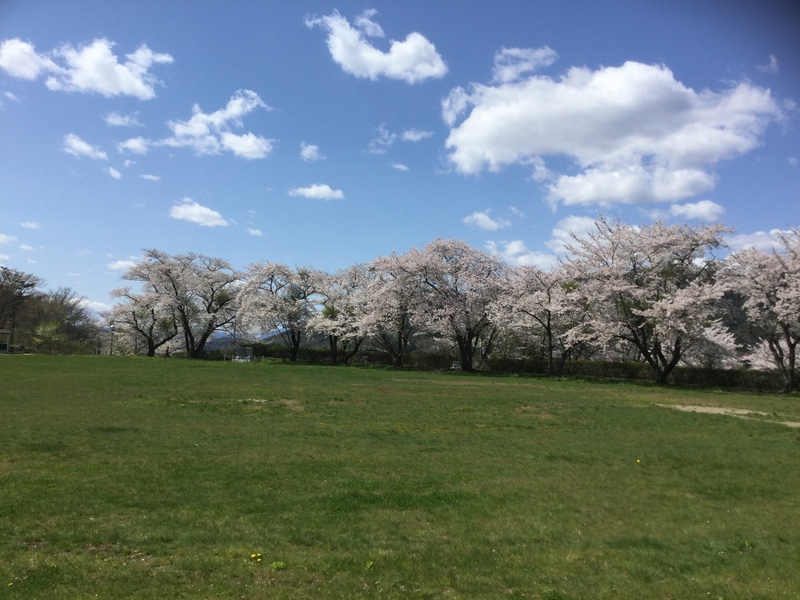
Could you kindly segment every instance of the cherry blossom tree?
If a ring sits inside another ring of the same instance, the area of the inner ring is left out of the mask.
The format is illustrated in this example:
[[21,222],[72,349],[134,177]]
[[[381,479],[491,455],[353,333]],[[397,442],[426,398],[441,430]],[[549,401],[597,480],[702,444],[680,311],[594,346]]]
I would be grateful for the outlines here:
[[403,367],[403,359],[410,342],[417,331],[412,322],[412,314],[417,295],[416,281],[411,274],[399,267],[399,262],[393,257],[379,257],[370,266],[371,276],[364,290],[364,312],[361,318],[360,326],[378,347],[390,354],[393,366]]
[[497,258],[475,249],[463,241],[451,239],[437,239],[429,244],[422,250],[413,249],[402,255],[394,255],[389,259],[393,269],[407,273],[415,282],[418,296],[414,304],[412,318],[423,330],[450,341],[458,350],[462,371],[473,371],[477,359],[484,358],[490,353],[496,328],[489,317],[489,304],[501,292],[506,266]]
[[154,249],[146,249],[142,262],[130,268],[124,276],[125,280],[142,282],[145,295],[154,295],[162,305],[174,311],[183,336],[185,350],[188,356],[194,358],[201,355],[210,336],[234,320],[236,316],[236,296],[240,275],[224,260],[193,253],[173,255]]
[[754,334],[760,342],[761,351],[767,350],[772,362],[784,377],[785,389],[788,393],[797,390],[800,384],[797,371],[797,348],[800,341],[800,229],[796,228],[777,234],[774,251],[769,253],[753,248],[744,249],[735,253],[728,258],[727,269],[723,272],[724,280],[731,288],[744,297],[744,308]]
[[[166,298],[155,293],[137,294],[131,291],[131,287],[127,286],[112,291],[111,296],[123,300],[115,305],[107,319],[114,325],[133,334],[135,340],[144,342],[145,354],[150,357],[155,356],[156,350],[176,337],[179,333],[178,320],[175,307],[170,303],[165,301]],[[135,343],[135,348],[140,345]]]
[[309,321],[316,313],[318,283],[321,275],[318,271],[305,267],[291,268],[281,263],[273,262],[259,262],[248,266],[244,283],[240,291],[240,324],[243,329],[251,332],[256,331],[262,334],[278,334],[290,352],[290,360],[296,361],[302,339],[307,330]]
[[660,221],[636,227],[599,217],[594,231],[583,237],[573,236],[573,244],[567,248],[571,254],[566,263],[566,269],[587,309],[587,319],[566,333],[567,344],[588,340],[606,346],[622,341],[631,344],[652,368],[657,383],[663,384],[688,349],[702,340],[706,341],[716,339],[708,333],[716,320],[715,303],[722,297],[722,290],[714,281],[717,263],[710,253],[722,244],[721,234],[727,230],[719,224],[694,227],[683,225],[666,225]]
[[574,289],[567,280],[563,269],[558,268],[550,271],[545,271],[531,266],[523,265],[509,270],[506,288],[492,303],[492,320],[502,325],[507,331],[526,332],[531,336],[536,335],[542,339],[543,350],[548,362],[548,374],[553,375],[562,370],[564,365],[574,348],[565,344],[564,333],[582,321],[583,314],[580,308],[578,295],[573,293]]
[[322,310],[313,313],[309,320],[309,330],[325,334],[328,338],[332,363],[337,364],[340,360],[345,363],[349,362],[359,350],[366,336],[366,332],[363,326],[363,319],[366,309],[366,288],[372,275],[367,264],[357,264],[332,274],[318,274],[317,290],[322,300]]

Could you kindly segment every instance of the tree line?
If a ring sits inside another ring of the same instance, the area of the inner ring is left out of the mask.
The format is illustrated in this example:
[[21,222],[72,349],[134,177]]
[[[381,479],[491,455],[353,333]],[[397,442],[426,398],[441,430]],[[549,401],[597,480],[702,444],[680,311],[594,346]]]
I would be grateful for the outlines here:
[[302,343],[311,335],[326,337],[332,363],[347,362],[366,350],[383,352],[399,368],[416,340],[424,339],[450,352],[461,370],[479,369],[494,355],[542,358],[550,375],[560,374],[568,361],[591,360],[646,362],[656,383],[665,383],[678,365],[724,368],[747,363],[756,367],[778,369],[788,392],[798,389],[796,352],[800,334],[800,228],[776,234],[772,252],[749,248],[718,257],[727,229],[718,224],[700,226],[655,224],[634,226],[600,217],[589,234],[573,237],[557,267],[547,270],[509,264],[460,240],[437,239],[423,248],[396,253],[330,273],[307,267],[260,261],[239,272],[224,260],[193,253],[172,255],[152,248],[144,251],[144,259],[123,275],[131,284],[111,292],[118,302],[105,318],[115,329],[121,350],[153,356],[169,348],[199,358],[215,332],[225,332],[240,346],[269,338],[285,345],[291,361],[297,359]]
[[78,353],[95,351],[100,340],[101,325],[76,292],[69,288],[60,288],[48,291],[43,290],[44,280],[34,275],[0,266],[0,329],[8,332],[10,350],[19,352],[32,351],[43,353]]

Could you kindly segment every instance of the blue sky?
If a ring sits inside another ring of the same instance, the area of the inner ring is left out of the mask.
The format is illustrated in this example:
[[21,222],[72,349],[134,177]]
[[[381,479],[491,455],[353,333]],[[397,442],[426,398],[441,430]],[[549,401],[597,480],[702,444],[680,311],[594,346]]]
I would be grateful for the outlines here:
[[599,213],[634,223],[721,221],[734,229],[729,246],[764,243],[770,230],[800,225],[800,14],[791,2],[691,1],[409,1],[341,2],[213,1],[3,0],[0,4],[0,264],[44,277],[49,288],[69,286],[98,309],[111,303],[108,292],[122,285],[121,274],[149,247],[173,253],[196,252],[226,259],[237,269],[262,259],[333,270],[453,236],[518,264],[550,265],[571,230],[579,234]]

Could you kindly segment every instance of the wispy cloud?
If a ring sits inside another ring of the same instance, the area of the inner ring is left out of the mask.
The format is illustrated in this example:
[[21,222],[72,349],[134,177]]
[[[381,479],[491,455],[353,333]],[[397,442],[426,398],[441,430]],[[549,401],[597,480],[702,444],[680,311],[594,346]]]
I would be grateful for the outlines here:
[[107,153],[99,149],[99,147],[91,145],[83,140],[75,134],[68,134],[64,137],[63,144],[63,150],[68,153],[79,158],[84,157],[96,160],[108,160]]
[[103,119],[109,126],[126,127],[143,126],[135,115],[124,115],[114,112],[104,115]]
[[756,68],[763,73],[774,74],[779,72],[779,67],[777,58],[773,55],[769,55],[768,62],[764,65],[758,65]]
[[402,138],[403,141],[412,142],[418,142],[433,136],[433,132],[414,129],[403,131]]

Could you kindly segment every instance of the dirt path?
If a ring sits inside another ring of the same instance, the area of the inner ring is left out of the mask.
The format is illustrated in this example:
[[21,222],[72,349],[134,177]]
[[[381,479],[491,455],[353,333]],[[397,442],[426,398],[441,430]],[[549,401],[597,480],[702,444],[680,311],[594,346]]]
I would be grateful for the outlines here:
[[752,417],[748,415],[768,416],[770,413],[741,409],[692,405],[680,405],[658,404],[658,406],[680,411],[731,416],[739,418],[778,424],[794,428],[800,428],[800,422],[790,421],[778,421]]

